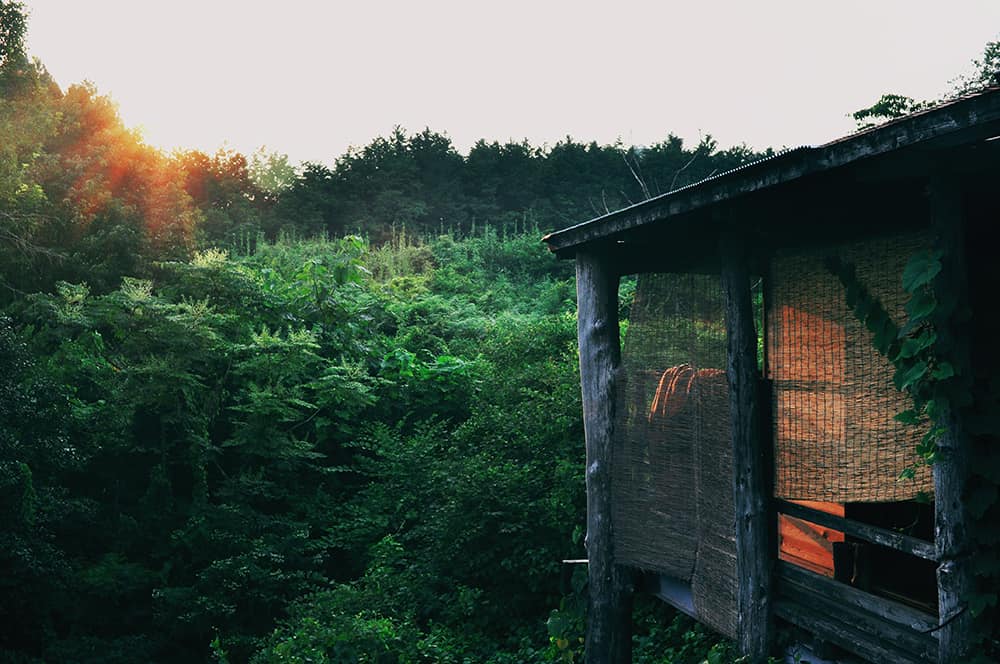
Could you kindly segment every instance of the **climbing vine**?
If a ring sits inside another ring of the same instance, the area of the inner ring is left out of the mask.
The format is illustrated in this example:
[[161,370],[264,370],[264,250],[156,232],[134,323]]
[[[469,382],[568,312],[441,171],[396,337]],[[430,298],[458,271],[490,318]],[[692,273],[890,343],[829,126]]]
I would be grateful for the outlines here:
[[[857,277],[854,265],[831,255],[826,262],[827,268],[840,279],[845,288],[847,304],[871,333],[873,346],[893,363],[895,369],[894,382],[897,388],[912,396],[912,407],[896,415],[896,420],[913,425],[931,423],[917,447],[918,463],[932,464],[943,428],[937,422],[947,401],[946,386],[956,375],[954,365],[942,357],[938,343],[938,332],[932,318],[938,308],[932,282],[941,270],[941,253],[937,252],[918,252],[909,261],[904,271],[903,288],[911,295],[905,307],[909,320],[901,327],[895,322],[879,300],[869,292]],[[918,465],[914,464],[903,471],[902,479],[912,478]]]
[[847,305],[872,334],[872,345],[894,365],[894,385],[912,397],[912,406],[894,417],[905,424],[926,425],[926,432],[917,445],[917,462],[903,471],[901,479],[913,478],[918,465],[935,463],[946,418],[956,412],[973,444],[972,469],[964,500],[974,523],[972,537],[974,545],[976,588],[963,599],[975,622],[975,662],[991,662],[1000,654],[1000,628],[997,624],[998,593],[1000,582],[1000,503],[997,496],[1000,483],[1000,447],[995,440],[1000,431],[1000,380],[984,369],[978,377],[969,360],[972,350],[971,335],[959,333],[970,323],[971,312],[946,294],[942,277],[944,251],[938,247],[914,252],[903,270],[902,285],[909,297],[905,309],[908,319],[901,327],[859,280],[853,265],[834,256],[827,258],[826,266],[845,286]]

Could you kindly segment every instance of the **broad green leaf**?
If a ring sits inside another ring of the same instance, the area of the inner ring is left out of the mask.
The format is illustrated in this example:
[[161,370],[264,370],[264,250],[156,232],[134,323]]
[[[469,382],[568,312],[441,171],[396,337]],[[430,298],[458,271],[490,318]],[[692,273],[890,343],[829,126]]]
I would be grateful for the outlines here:
[[925,290],[919,290],[913,294],[904,307],[907,312],[911,323],[922,321],[926,319],[935,310],[937,303],[933,295]]
[[851,280],[848,284],[845,291],[845,296],[848,306],[853,308],[856,304],[860,296],[860,288],[855,280]]
[[888,317],[883,314],[879,325],[875,332],[873,343],[878,351],[883,354],[889,354],[890,349],[896,337],[896,327]]
[[943,380],[955,376],[955,371],[953,365],[945,361],[939,363],[935,368],[932,373],[933,378],[937,380]]
[[862,321],[865,321],[876,312],[876,303],[871,297],[860,297],[854,307],[854,312],[857,318]]
[[920,361],[906,368],[901,367],[896,373],[894,378],[897,388],[901,390],[906,390],[912,386],[926,375],[928,370],[928,365],[925,361]]
[[920,287],[930,283],[941,271],[940,252],[922,251],[913,255],[905,266],[902,281],[904,290],[911,292]]
[[904,359],[913,358],[922,351],[932,346],[937,338],[936,332],[929,330],[923,330],[919,335],[904,339],[900,345],[899,358]]

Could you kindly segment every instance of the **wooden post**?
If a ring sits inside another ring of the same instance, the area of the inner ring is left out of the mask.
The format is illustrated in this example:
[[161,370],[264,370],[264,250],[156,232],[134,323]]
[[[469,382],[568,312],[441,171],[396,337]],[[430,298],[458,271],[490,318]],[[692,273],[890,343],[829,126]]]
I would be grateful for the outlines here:
[[759,394],[759,373],[757,367],[757,343],[746,254],[741,238],[726,234],[721,241],[722,275],[728,349],[727,374],[729,386],[732,433],[736,530],[737,634],[740,653],[756,663],[766,661],[770,646],[770,604],[772,553],[769,545],[770,517],[768,508],[770,488],[767,446],[770,442],[760,434],[762,400]]
[[584,660],[589,664],[631,662],[631,586],[629,571],[614,563],[611,493],[612,436],[614,427],[614,406],[616,371],[620,362],[620,350],[618,316],[618,274],[606,256],[597,253],[579,252],[576,259],[579,353],[586,449],[587,529],[586,539],[589,563],[588,618]]
[[[938,420],[945,430],[939,439],[936,459],[933,468],[935,495],[935,542],[938,564],[937,573],[940,627],[938,660],[941,664],[964,660],[970,653],[973,623],[971,614],[966,608],[966,596],[974,587],[971,534],[972,520],[963,500],[970,471],[970,440],[965,432],[960,412],[951,408]],[[932,227],[937,237],[939,248],[943,250],[942,270],[936,281],[936,294],[939,304],[962,311],[968,306],[962,209],[960,189],[954,178],[942,176],[932,179],[930,195]],[[971,371],[968,347],[961,354],[950,359],[959,376],[969,377]],[[939,326],[938,338],[947,345],[960,331],[951,326]],[[960,339],[957,348],[963,348]]]

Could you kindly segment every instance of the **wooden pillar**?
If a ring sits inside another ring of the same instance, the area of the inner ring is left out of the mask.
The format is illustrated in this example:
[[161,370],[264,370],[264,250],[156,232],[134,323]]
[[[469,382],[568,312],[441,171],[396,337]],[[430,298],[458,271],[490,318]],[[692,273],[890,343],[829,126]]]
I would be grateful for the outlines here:
[[612,510],[611,506],[612,444],[616,371],[620,362],[620,350],[618,316],[618,293],[619,275],[606,256],[596,252],[580,252],[576,258],[579,353],[586,449],[587,534],[589,587],[585,661],[589,664],[626,663],[631,661],[631,587],[629,571],[614,563]]
[[[973,622],[965,601],[966,596],[974,587],[971,534],[972,520],[963,500],[970,471],[970,440],[964,428],[959,410],[949,409],[938,421],[945,429],[939,440],[933,475],[935,491],[935,544],[938,563],[937,571],[939,616],[942,626],[939,633],[939,663],[962,661],[970,654]],[[951,325],[939,325],[938,336],[944,346],[963,350],[949,358],[960,377],[970,377],[969,338],[960,339],[957,348],[949,342],[962,334],[961,325],[956,330],[954,315],[948,316],[949,308],[961,312],[968,307],[962,207],[960,189],[953,177],[943,176],[932,179],[930,195],[932,226],[938,241],[938,247],[943,250],[942,270],[935,282],[937,300],[945,321],[951,320]]]
[[732,433],[736,530],[737,624],[738,647],[741,655],[748,656],[751,662],[765,662],[768,655],[771,639],[770,605],[772,558],[769,536],[770,471],[766,446],[771,443],[761,435],[762,404],[757,358],[757,341],[751,296],[750,278],[744,244],[738,236],[725,234],[721,243],[722,273],[728,350],[727,373],[729,386]]

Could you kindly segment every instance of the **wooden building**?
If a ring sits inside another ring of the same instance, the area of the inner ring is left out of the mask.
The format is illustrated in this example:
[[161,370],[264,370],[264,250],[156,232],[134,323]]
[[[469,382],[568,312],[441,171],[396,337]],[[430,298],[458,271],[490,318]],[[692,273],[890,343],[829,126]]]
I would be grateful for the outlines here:
[[[893,385],[894,366],[874,349],[873,335],[852,311],[836,266],[845,266],[900,326],[906,323],[908,295],[901,285],[904,266],[916,252],[942,257],[935,297],[972,313],[943,334],[964,335],[972,346],[955,371],[997,376],[998,352],[992,349],[998,317],[991,290],[1000,283],[1000,270],[989,241],[1000,217],[1000,89],[992,88],[821,146],[794,149],[546,236],[545,241],[557,256],[576,260],[581,374],[587,454],[587,537],[590,597],[587,662],[629,662],[631,592],[647,589],[733,638],[753,662],[765,659],[779,624],[874,662],[956,662],[966,653],[972,621],[962,599],[973,582],[972,522],[962,497],[968,479],[971,438],[956,412],[945,418],[935,464],[920,466],[915,449],[927,429],[894,420],[910,399]],[[639,275],[624,348],[619,343],[618,288],[623,275]]]

